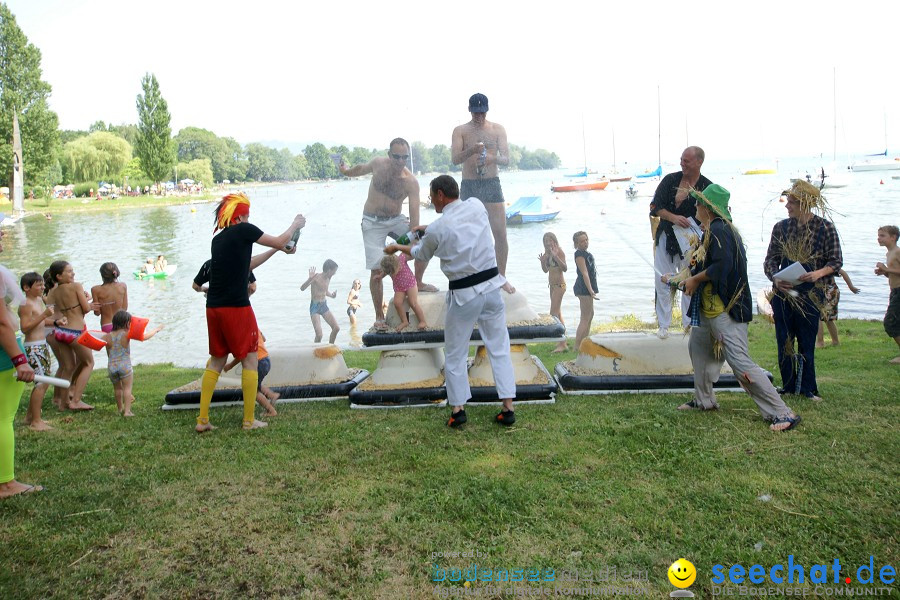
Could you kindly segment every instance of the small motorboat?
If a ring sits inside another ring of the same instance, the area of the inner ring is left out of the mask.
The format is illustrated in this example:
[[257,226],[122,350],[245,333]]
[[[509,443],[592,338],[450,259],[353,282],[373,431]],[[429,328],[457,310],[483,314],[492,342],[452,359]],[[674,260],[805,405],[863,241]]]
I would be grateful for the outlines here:
[[580,191],[603,190],[608,186],[610,180],[604,179],[598,180],[578,182],[571,181],[560,184],[551,183],[551,191],[556,192],[571,192]]
[[626,198],[630,200],[634,200],[638,195],[638,190],[635,184],[631,184],[625,189]]
[[558,215],[560,211],[550,211],[543,208],[542,203],[542,198],[539,196],[529,196],[520,198],[516,202],[506,209],[506,220],[508,225],[513,225],[542,222],[548,221],[553,219]]

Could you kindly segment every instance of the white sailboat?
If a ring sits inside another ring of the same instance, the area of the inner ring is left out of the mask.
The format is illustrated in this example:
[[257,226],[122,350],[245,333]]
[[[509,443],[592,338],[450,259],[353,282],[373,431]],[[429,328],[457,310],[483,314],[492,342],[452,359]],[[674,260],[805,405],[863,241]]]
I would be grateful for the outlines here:
[[888,154],[886,114],[884,116],[885,142],[885,151],[882,153],[867,155],[865,160],[859,163],[854,163],[851,168],[855,172],[881,171],[894,170],[900,170],[900,157],[890,158]]

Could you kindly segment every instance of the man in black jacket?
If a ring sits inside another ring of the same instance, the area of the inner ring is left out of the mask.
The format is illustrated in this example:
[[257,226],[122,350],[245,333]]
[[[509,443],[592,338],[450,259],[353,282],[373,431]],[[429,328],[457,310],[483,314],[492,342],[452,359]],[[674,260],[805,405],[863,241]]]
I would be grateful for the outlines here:
[[721,186],[712,183],[702,192],[694,190],[690,193],[697,201],[697,217],[704,229],[703,240],[695,252],[691,275],[684,283],[684,291],[691,296],[689,312],[692,326],[689,347],[694,373],[694,399],[678,409],[714,410],[718,408],[713,387],[719,376],[723,360],[728,362],[741,386],[750,394],[773,431],[791,430],[802,420],[784,402],[762,369],[750,358],[748,350],[748,324],[752,319],[751,293],[748,286],[746,254],[740,235],[732,224],[728,204],[730,193]]
[[[661,276],[676,275],[688,266],[690,250],[687,239],[698,224],[695,218],[695,199],[688,193],[692,189],[703,191],[711,182],[699,172],[706,156],[704,151],[695,145],[684,149],[680,160],[682,171],[668,174],[660,182],[650,206],[650,216],[660,218],[655,234],[654,265],[655,270],[656,312],[659,329],[658,334],[659,338],[667,338],[672,319],[672,307],[674,290],[661,280]],[[689,299],[683,293],[681,303],[683,325],[689,325],[686,315]]]

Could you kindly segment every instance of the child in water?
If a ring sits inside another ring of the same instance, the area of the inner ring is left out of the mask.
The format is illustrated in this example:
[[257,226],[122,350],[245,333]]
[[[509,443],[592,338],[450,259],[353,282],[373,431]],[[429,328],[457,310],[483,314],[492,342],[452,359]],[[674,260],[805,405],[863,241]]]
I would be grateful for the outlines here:
[[107,333],[112,331],[112,318],[120,310],[127,311],[128,307],[127,287],[125,283],[119,282],[120,271],[114,262],[105,262],[99,270],[103,284],[91,287],[92,305],[94,314],[100,316],[101,330]]
[[398,255],[387,255],[381,259],[380,267],[384,275],[392,278],[394,293],[393,302],[401,322],[395,331],[400,332],[409,326],[409,322],[407,312],[404,308],[404,300],[408,300],[409,305],[416,316],[418,321],[417,329],[422,330],[427,328],[424,312],[418,302],[418,289],[415,277],[407,264],[408,256],[402,253]]
[[[551,232],[546,232],[543,237],[544,252],[538,256],[543,272],[548,273],[548,280],[551,300],[550,311],[551,316],[556,317],[564,327],[565,324],[561,312],[561,305],[566,286],[564,273],[568,270],[564,252],[559,245],[557,237]],[[552,353],[564,352],[569,349],[565,340],[558,343]]]
[[[132,392],[134,378],[130,355],[130,341],[128,335],[132,320],[132,316],[123,309],[113,314],[111,331],[103,335],[103,339],[107,342],[108,364],[108,374],[114,388],[117,410],[126,417],[134,416],[131,410],[131,406],[134,399]],[[143,341],[148,340],[161,330],[163,325],[143,334]]]
[[334,343],[340,329],[334,316],[327,305],[326,297],[336,298],[337,291],[329,292],[328,288],[331,279],[338,269],[338,265],[331,258],[324,261],[322,273],[317,273],[315,266],[309,269],[309,278],[301,286],[301,292],[311,286],[310,316],[315,333],[315,343],[321,342],[322,336],[321,317],[325,320],[331,328],[330,343]]

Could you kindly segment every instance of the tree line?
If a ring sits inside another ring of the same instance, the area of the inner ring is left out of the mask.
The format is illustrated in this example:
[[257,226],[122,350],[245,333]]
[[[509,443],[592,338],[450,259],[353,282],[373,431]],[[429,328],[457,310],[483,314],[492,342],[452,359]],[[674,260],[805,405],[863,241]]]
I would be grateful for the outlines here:
[[[8,57],[0,62],[0,184],[11,185],[13,168],[13,122],[17,119],[22,139],[25,187],[49,189],[54,185],[104,181],[133,186],[172,180],[192,179],[207,186],[223,182],[270,182],[341,177],[331,155],[338,154],[350,165],[367,162],[376,156],[386,156],[387,149],[308,144],[298,155],[286,148],[277,149],[258,143],[242,145],[235,140],[198,127],[186,127],[173,136],[171,130],[171,116],[155,75],[148,73],[141,79],[141,91],[136,100],[137,123],[116,125],[98,121],[85,130],[58,130],[58,116],[46,104],[52,87],[41,79],[40,51],[29,43],[6,5],[0,2],[0,56]],[[460,170],[460,166],[451,164],[449,147],[442,144],[429,147],[416,140],[411,147],[411,168],[417,172],[451,172]],[[510,144],[509,170],[556,169],[561,161],[555,153],[542,149],[532,150]]]

